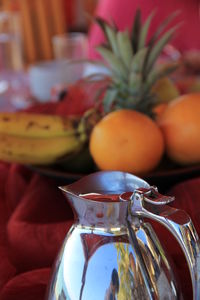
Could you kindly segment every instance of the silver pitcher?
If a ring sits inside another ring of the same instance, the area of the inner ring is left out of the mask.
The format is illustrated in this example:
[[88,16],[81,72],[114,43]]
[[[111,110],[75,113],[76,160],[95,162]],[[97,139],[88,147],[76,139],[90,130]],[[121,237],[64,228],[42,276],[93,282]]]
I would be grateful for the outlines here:
[[159,194],[156,187],[151,186],[141,179],[131,174],[115,171],[99,172],[89,175],[70,185],[60,187],[69,201],[75,213],[75,222],[68,233],[55,264],[46,299],[53,300],[96,300],[163,299],[182,299],[180,289],[177,285],[169,260],[160,243],[154,231],[149,223],[144,222],[144,218],[149,218],[158,221],[168,229],[174,236],[184,252],[190,272],[193,289],[193,299],[200,299],[200,244],[198,235],[188,215],[183,211],[167,206],[175,198]]

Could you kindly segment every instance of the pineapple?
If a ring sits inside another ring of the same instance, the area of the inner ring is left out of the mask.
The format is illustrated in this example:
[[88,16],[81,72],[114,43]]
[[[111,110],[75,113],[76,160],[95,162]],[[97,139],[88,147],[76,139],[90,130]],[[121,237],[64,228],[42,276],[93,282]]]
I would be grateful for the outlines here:
[[174,71],[176,67],[174,64],[164,68],[159,68],[156,64],[158,58],[166,44],[170,41],[176,30],[178,25],[173,27],[161,34],[166,27],[176,15],[178,13],[171,14],[160,26],[151,38],[147,41],[148,30],[155,12],[151,13],[145,22],[142,26],[141,19],[141,13],[138,9],[135,16],[131,33],[126,30],[120,32],[114,24],[109,24],[101,18],[97,16],[96,20],[104,32],[107,44],[98,46],[97,50],[104,59],[111,74],[111,77],[107,88],[103,98],[104,113],[119,109],[133,109],[153,117],[153,108],[157,103],[156,96],[153,92],[152,88],[158,79],[168,75],[170,72]]

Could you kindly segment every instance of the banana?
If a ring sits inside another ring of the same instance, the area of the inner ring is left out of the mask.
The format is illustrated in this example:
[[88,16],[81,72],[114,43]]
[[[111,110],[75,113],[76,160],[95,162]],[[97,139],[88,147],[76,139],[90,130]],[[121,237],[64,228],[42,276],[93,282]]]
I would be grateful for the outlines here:
[[76,134],[72,135],[72,134],[65,137],[61,137],[41,138],[40,137],[32,138],[13,136],[4,134],[0,134],[0,160],[25,164],[36,164],[45,165],[54,163],[58,158],[76,151],[82,147],[85,138],[82,134],[80,135]]
[[22,112],[14,112],[12,113],[0,112],[0,134],[6,134],[19,136],[24,137],[42,138],[42,137],[46,138],[51,137],[62,137],[70,135],[75,133],[79,130],[78,126],[80,121],[74,118],[63,117],[56,115],[50,115],[38,114]]

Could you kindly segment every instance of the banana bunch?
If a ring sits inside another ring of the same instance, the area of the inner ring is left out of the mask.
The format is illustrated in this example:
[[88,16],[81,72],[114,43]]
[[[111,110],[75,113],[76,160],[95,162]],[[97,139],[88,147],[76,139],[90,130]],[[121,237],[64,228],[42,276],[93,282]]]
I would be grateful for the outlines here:
[[34,114],[22,112],[7,113],[1,112],[0,115],[0,160],[10,162],[14,162],[26,164],[32,164],[45,165],[55,163],[60,157],[68,155],[81,149],[87,138],[85,132],[83,124],[79,119],[50,115]]

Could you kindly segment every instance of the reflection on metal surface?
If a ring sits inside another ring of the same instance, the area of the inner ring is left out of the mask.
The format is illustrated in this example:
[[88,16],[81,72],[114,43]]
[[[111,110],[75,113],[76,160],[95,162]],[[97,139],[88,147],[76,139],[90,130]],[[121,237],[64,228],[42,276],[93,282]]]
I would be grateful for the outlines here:
[[111,279],[110,284],[108,288],[108,290],[106,290],[106,292],[104,300],[107,300],[116,299],[116,297],[119,291],[119,280],[118,271],[114,268],[111,275]]
[[190,270],[193,285],[194,299],[198,300],[196,292],[198,283],[196,270],[198,269],[197,258],[200,252],[198,237],[189,217],[183,212],[165,205],[173,199],[160,195],[154,187],[150,187],[147,183],[132,175],[120,172],[99,172],[88,176],[69,186],[62,188],[75,211],[76,221],[67,235],[55,265],[47,297],[48,300],[66,299],[71,300],[103,300],[153,299],[180,299],[181,295],[176,283],[168,258],[150,224],[144,222],[143,217],[148,217],[156,220],[165,225],[176,238],[183,250],[187,259]]
[[[94,299],[98,300],[103,299],[118,299],[122,300],[131,299],[150,299],[148,296],[148,290],[141,269],[140,262],[138,261],[133,248],[128,242],[128,232],[125,236],[107,234],[99,232],[74,228],[72,235],[69,235],[64,248],[64,252],[59,256],[58,261],[57,268],[55,268],[50,291],[49,299],[60,299],[83,300]],[[145,225],[138,230],[137,235],[144,260],[151,279],[150,283],[154,291],[152,299],[177,299],[176,286],[169,264],[166,265],[161,254],[159,252],[160,245],[155,245],[149,236],[151,233],[149,227]],[[65,295],[65,299],[60,295]]]
[[[148,217],[157,221],[164,225],[172,234],[176,239],[181,247],[188,263],[189,268],[192,281],[193,291],[193,299],[199,299],[199,290],[199,284],[197,270],[197,265],[198,259],[200,252],[200,241],[198,235],[190,218],[184,211],[173,208],[163,204],[162,198],[154,187],[149,188],[151,189],[144,189],[144,188],[137,190],[132,194],[131,199],[132,199],[131,212],[132,216]],[[158,194],[160,201],[156,201],[156,207],[154,204],[153,200],[156,199]],[[149,196],[146,198],[146,194]],[[170,198],[169,202],[172,200]],[[123,198],[123,195],[120,196]]]

